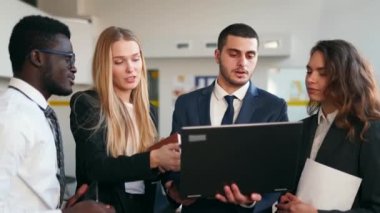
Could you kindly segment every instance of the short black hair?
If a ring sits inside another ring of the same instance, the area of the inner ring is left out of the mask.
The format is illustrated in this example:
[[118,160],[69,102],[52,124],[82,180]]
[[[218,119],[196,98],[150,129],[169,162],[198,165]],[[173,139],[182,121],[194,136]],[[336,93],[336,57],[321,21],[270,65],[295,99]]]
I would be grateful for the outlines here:
[[30,52],[34,49],[39,49],[46,48],[50,47],[55,39],[55,35],[61,34],[65,35],[69,40],[71,35],[68,26],[61,22],[55,19],[38,15],[33,15],[22,18],[14,27],[10,39],[8,48],[13,69],[13,73],[20,71],[24,63],[26,58]]
[[246,24],[240,23],[234,23],[236,24],[232,24],[223,29],[219,35],[218,40],[218,50],[220,50],[221,51],[226,42],[228,35],[231,35],[246,38],[256,38],[258,42],[259,40],[258,35],[254,29],[250,26]]

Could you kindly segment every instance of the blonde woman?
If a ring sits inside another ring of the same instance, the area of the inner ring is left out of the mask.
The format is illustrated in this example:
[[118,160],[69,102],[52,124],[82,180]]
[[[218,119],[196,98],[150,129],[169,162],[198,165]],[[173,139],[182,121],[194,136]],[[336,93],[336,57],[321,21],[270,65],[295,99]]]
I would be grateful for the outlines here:
[[76,174],[78,186],[87,183],[97,189],[90,190],[88,197],[113,205],[117,212],[153,212],[155,188],[151,182],[157,179],[160,173],[164,171],[178,171],[180,162],[179,148],[177,144],[166,145],[159,149],[151,151],[146,150],[157,140],[157,133],[155,125],[155,117],[148,99],[147,74],[144,58],[139,41],[131,31],[116,27],[109,27],[102,32],[97,42],[93,60],[93,68],[92,72],[94,84],[94,89],[75,93],[71,99],[71,113],[70,117],[71,127],[76,143]]

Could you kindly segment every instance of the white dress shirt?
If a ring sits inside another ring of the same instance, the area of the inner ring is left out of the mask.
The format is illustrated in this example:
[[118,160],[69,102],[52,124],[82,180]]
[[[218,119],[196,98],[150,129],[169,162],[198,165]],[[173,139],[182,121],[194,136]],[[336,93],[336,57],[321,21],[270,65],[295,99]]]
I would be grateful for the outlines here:
[[321,108],[318,113],[318,127],[317,127],[312,146],[310,157],[310,159],[315,160],[316,157],[318,152],[327,133],[330,128],[332,123],[333,123],[338,112],[337,110],[331,113],[326,116],[323,113]]
[[56,209],[59,202],[60,186],[56,176],[58,167],[57,166],[56,149],[53,134],[43,112],[40,108],[41,106],[44,110],[47,106],[47,102],[41,93],[33,87],[20,79],[12,78],[9,85],[18,88],[20,91],[10,88],[0,95],[0,213],[6,213],[29,212],[62,212]]
[[211,96],[210,109],[210,115],[211,125],[214,126],[220,126],[224,115],[228,105],[225,99],[224,100],[224,96],[229,95],[233,95],[236,97],[233,101],[234,111],[233,123],[234,123],[240,111],[243,102],[243,98],[244,98],[248,90],[249,86],[249,82],[248,82],[243,86],[231,94],[228,94],[218,83],[216,79],[213,92]]
[[[143,180],[140,180],[136,181],[124,182],[126,192],[132,194],[144,194],[145,192],[145,185]],[[136,136],[137,140],[133,142],[131,138],[132,137],[128,137],[127,150],[127,155],[130,156],[136,154],[138,151],[137,143],[141,143],[139,136],[139,131],[136,124],[135,126],[134,124],[134,133]],[[137,124],[134,108],[132,104],[130,103],[125,103],[126,108],[128,111],[133,123]]]

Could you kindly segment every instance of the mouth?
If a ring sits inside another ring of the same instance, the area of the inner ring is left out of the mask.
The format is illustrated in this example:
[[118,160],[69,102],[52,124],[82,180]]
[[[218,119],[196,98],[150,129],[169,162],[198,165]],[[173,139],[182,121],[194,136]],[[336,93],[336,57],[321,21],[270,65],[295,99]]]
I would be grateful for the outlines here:
[[130,77],[126,77],[125,80],[127,83],[133,83],[135,81],[136,77],[137,76],[128,76]]
[[307,88],[308,93],[311,94],[317,93],[320,91],[318,89],[312,88]]
[[243,77],[247,75],[248,73],[248,71],[243,69],[237,69],[233,71],[235,72],[235,74],[239,77]]
[[234,71],[237,73],[248,73],[248,71],[244,69],[235,69]]
[[75,76],[74,75],[70,75],[68,78],[71,84],[74,84]]

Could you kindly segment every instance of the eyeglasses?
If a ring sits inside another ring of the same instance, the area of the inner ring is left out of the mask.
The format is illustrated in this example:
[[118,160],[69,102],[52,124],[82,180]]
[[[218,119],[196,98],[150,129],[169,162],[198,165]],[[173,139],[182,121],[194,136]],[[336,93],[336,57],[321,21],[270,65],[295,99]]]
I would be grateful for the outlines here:
[[37,49],[37,51],[44,53],[56,55],[63,56],[67,59],[66,60],[67,64],[71,67],[74,67],[75,61],[75,53],[71,52],[62,51],[50,49]]

